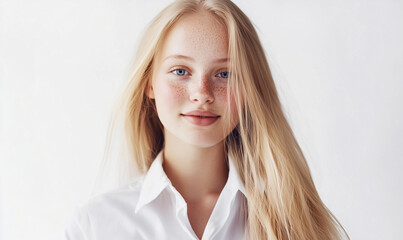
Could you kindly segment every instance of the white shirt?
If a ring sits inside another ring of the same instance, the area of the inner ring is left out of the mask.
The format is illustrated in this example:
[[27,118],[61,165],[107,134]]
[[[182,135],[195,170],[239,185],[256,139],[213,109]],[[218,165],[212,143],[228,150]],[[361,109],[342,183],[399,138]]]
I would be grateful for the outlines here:
[[[197,240],[198,238],[192,228],[187,215],[187,205],[184,199],[171,183],[162,167],[162,150],[155,159],[147,173],[138,180],[112,191],[95,196],[88,202],[79,208],[65,232],[66,239],[71,240],[133,240],[142,239],[146,240],[183,239]],[[201,240],[214,239],[228,239],[232,240],[245,239],[245,212],[240,210],[246,206],[246,196],[244,188],[230,156],[229,159],[229,173],[227,181],[219,197],[208,221]]]

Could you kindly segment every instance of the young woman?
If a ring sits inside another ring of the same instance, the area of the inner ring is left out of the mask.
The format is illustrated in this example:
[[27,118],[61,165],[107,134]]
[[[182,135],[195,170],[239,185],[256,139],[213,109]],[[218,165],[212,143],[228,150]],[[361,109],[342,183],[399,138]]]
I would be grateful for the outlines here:
[[179,0],[166,7],[152,22],[145,33],[136,56],[135,66],[124,96],[126,133],[134,163],[144,176],[116,190],[97,196],[81,208],[66,232],[67,239],[159,239],[276,239],[317,240],[349,238],[343,228],[321,200],[316,190],[307,164],[302,152],[284,115],[263,49],[253,26],[247,16],[229,0]]

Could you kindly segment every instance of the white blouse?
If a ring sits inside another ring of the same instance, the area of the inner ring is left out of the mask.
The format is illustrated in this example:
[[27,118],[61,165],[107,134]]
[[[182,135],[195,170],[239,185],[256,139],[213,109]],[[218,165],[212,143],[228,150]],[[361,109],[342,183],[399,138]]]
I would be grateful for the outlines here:
[[[146,240],[183,239],[198,239],[190,224],[187,214],[187,204],[181,195],[173,186],[162,168],[162,150],[158,155],[145,175],[131,183],[117,189],[94,197],[84,205],[80,206],[65,231],[65,240],[133,240],[142,239]],[[245,225],[245,212],[241,209],[246,207],[246,196],[244,188],[230,156],[229,159],[229,173],[227,181],[218,199],[205,228],[202,239],[227,239],[234,240],[246,238]]]

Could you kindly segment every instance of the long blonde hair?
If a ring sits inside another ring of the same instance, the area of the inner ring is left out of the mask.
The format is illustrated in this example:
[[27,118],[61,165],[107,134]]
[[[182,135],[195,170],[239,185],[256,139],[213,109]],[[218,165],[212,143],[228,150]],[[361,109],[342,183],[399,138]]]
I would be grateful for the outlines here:
[[133,65],[132,73],[119,102],[123,110],[125,131],[128,150],[132,155],[125,168],[131,170],[135,169],[144,174],[164,145],[163,127],[157,116],[154,100],[147,97],[145,93],[147,85],[151,79],[152,70],[156,53],[160,50],[164,37],[171,27],[185,14],[205,10],[211,12],[228,28],[229,52],[231,78],[228,89],[235,98],[239,117],[239,125],[225,138],[225,150],[233,158],[247,193],[246,219],[248,239],[280,239],[317,240],[349,238],[341,225],[320,199],[312,179],[309,168],[303,154],[285,117],[264,51],[254,27],[246,15],[230,0],[178,0],[168,6],[156,16],[146,30],[140,43]]

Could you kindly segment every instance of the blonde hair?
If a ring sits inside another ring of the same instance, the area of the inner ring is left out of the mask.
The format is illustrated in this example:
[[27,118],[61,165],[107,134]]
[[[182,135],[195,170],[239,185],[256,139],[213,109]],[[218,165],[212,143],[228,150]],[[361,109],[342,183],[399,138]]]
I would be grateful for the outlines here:
[[157,115],[154,100],[147,97],[145,92],[151,78],[154,59],[160,49],[166,33],[184,14],[205,10],[213,14],[228,28],[230,69],[231,75],[228,88],[235,99],[239,117],[239,125],[225,138],[225,150],[234,160],[247,194],[246,218],[248,239],[280,239],[317,240],[349,238],[342,226],[322,202],[314,185],[309,168],[303,154],[285,117],[264,51],[254,27],[246,15],[230,0],[178,0],[168,6],[156,16],[145,32],[136,55],[130,80],[122,93],[120,101],[124,116],[127,147],[132,155],[126,168],[130,170],[136,169],[141,173],[145,173],[164,144],[163,127]]

